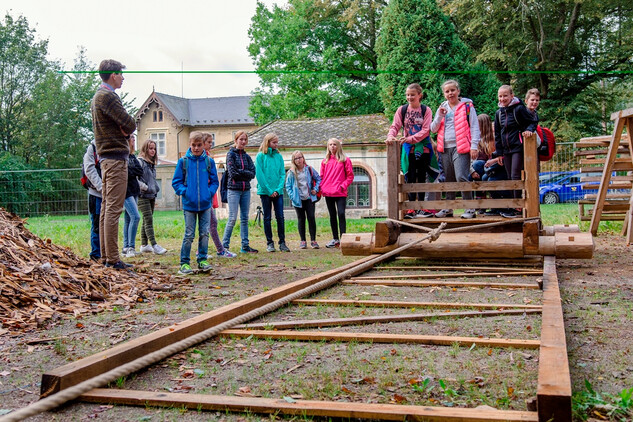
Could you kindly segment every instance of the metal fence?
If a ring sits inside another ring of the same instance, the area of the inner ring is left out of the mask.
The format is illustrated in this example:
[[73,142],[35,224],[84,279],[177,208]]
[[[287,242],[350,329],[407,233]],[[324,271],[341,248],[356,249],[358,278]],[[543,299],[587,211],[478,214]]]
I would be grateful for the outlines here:
[[[81,168],[72,169],[39,170],[19,171],[0,171],[0,206],[23,217],[46,215],[58,215],[87,214],[87,196],[86,191],[80,184]],[[580,168],[578,157],[573,155],[573,143],[559,143],[555,154],[551,161],[541,163],[541,172],[552,172],[576,170]]]

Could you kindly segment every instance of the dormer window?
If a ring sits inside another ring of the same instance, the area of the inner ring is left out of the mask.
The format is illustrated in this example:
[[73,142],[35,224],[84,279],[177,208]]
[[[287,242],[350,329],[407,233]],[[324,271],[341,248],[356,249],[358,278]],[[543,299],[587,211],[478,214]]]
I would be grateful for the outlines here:
[[161,111],[154,111],[153,114],[153,122],[162,122],[163,120],[163,112]]

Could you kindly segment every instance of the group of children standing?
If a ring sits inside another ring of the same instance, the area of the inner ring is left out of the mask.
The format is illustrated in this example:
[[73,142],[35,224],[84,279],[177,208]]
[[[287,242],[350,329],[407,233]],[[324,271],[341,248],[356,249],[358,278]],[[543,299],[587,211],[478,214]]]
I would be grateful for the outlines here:
[[213,145],[212,134],[197,131],[190,133],[190,146],[185,156],[179,159],[172,180],[172,185],[177,195],[181,196],[185,220],[185,233],[181,247],[180,274],[188,274],[194,271],[190,263],[191,247],[198,224],[198,247],[196,258],[198,269],[205,271],[212,268],[208,261],[208,238],[211,233],[219,257],[236,257],[235,253],[229,251],[232,232],[237,220],[239,209],[240,221],[241,253],[255,253],[259,251],[250,246],[248,235],[248,218],[250,206],[250,181],[257,177],[257,193],[260,197],[268,252],[276,252],[272,229],[272,213],[273,207],[277,224],[278,250],[284,252],[291,252],[285,241],[285,226],[283,210],[284,186],[297,215],[301,249],[307,249],[305,224],[307,219],[311,248],[319,249],[316,237],[315,204],[322,194],[325,198],[330,216],[333,239],[325,246],[331,248],[340,246],[339,235],[346,232],[345,209],[348,189],[354,177],[351,161],[343,152],[341,141],[333,138],[328,141],[326,155],[319,172],[307,164],[301,151],[295,151],[292,155],[291,169],[286,172],[283,158],[278,150],[280,138],[272,132],[264,137],[254,162],[245,149],[249,138],[245,131],[235,133],[234,144],[229,150],[226,157],[226,169],[222,182],[226,189],[226,201],[228,205],[228,218],[223,238],[220,243],[213,204],[219,184],[215,163],[209,153]]
[[[520,180],[523,167],[523,139],[535,133],[538,122],[537,108],[540,100],[540,95],[537,89],[528,90],[526,104],[514,95],[512,88],[508,85],[502,85],[498,91],[499,108],[494,116],[494,127],[489,116],[485,114],[477,115],[472,99],[461,97],[459,83],[454,80],[448,80],[442,84],[442,91],[446,100],[439,106],[433,119],[431,109],[421,103],[422,90],[419,84],[410,84],[406,90],[407,104],[399,107],[395,114],[386,141],[388,143],[400,143],[403,147],[401,164],[406,183],[461,182],[476,180]],[[492,215],[500,214],[504,217],[510,218],[519,216],[521,211],[514,209],[494,209],[489,211],[466,209],[461,217],[466,219],[475,218],[477,211]],[[453,209],[435,210],[409,210],[404,218],[427,217],[453,217]],[[408,200],[424,200],[424,193],[411,193]],[[466,191],[461,193],[464,200],[472,200],[472,192]],[[455,200],[455,192],[446,192],[446,200]],[[429,193],[427,200],[438,200],[439,194]],[[437,144],[431,142],[430,133],[437,133]],[[513,191],[510,195],[520,199],[521,191]],[[401,128],[404,134],[398,137]]]

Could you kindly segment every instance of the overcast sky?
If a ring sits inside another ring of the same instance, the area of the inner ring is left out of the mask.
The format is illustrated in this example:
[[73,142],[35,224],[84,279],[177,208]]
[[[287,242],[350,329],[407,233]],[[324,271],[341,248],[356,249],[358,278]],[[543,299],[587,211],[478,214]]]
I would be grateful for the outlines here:
[[[249,42],[248,29],[256,4],[256,0],[182,0],[178,1],[142,0],[110,2],[83,0],[66,0],[59,2],[44,0],[2,0],[3,17],[7,12],[15,18],[21,15],[25,16],[39,39],[48,39],[49,60],[62,60],[70,71],[81,45],[86,48],[87,57],[96,67],[103,58],[112,58],[120,61],[130,70],[166,70],[171,71],[190,70],[254,70],[253,64],[246,49]],[[258,85],[257,75],[223,74],[185,75],[175,74],[128,74],[118,94],[129,92],[128,99],[136,98],[134,104],[139,107],[150,94],[153,86],[158,92],[190,98],[247,95]],[[266,5],[286,4],[286,0],[262,0]]]

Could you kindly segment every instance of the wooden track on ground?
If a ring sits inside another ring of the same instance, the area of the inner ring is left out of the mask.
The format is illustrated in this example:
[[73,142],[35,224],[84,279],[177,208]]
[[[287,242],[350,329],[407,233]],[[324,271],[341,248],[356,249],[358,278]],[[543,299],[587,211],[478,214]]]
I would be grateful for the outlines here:
[[[440,278],[448,270],[455,279],[461,274],[460,282],[445,281],[444,289],[459,289],[465,295],[470,291],[485,292],[516,291],[518,285],[532,289],[542,286],[542,304],[507,303],[449,302],[332,299],[337,289],[353,288],[352,279],[343,280],[310,298],[297,299],[283,310],[311,306],[328,307],[367,307],[376,311],[395,312],[403,308],[429,308],[424,313],[408,313],[403,316],[362,316],[313,320],[270,321],[267,317],[221,332],[220,336],[236,338],[242,337],[265,338],[271,341],[366,342],[373,344],[412,344],[442,346],[489,347],[539,350],[536,399],[537,411],[524,409],[516,410],[422,406],[388,403],[345,402],[333,400],[288,400],[283,397],[271,398],[184,394],[139,390],[95,389],[80,397],[82,401],[109,404],[176,407],[189,409],[345,418],[396,420],[410,419],[432,421],[571,421],[571,387],[561,304],[555,258],[545,257],[541,268],[535,267],[532,259],[529,264],[518,262],[515,268],[504,267],[492,272],[490,262],[478,268],[476,263],[441,265],[410,260],[420,264],[408,267],[381,265],[370,269],[378,275],[360,281],[383,288],[387,282],[396,287],[399,281],[384,279],[390,274],[424,279],[429,270],[437,271]],[[42,396],[68,387],[137,358],[141,354],[167,345],[310,285],[359,266],[379,256],[374,255],[335,269],[291,283],[182,322],[46,373],[42,380]],[[393,319],[427,321],[439,318],[483,318],[502,315],[504,319],[521,318],[528,314],[541,315],[541,338],[491,338],[444,335],[422,335],[367,332],[361,329]],[[422,289],[438,288],[438,282],[409,281],[406,288]],[[494,278],[495,282],[471,280],[477,270],[482,278]],[[353,331],[339,331],[338,327],[352,327]],[[520,278],[523,282],[517,283],[507,278]]]

